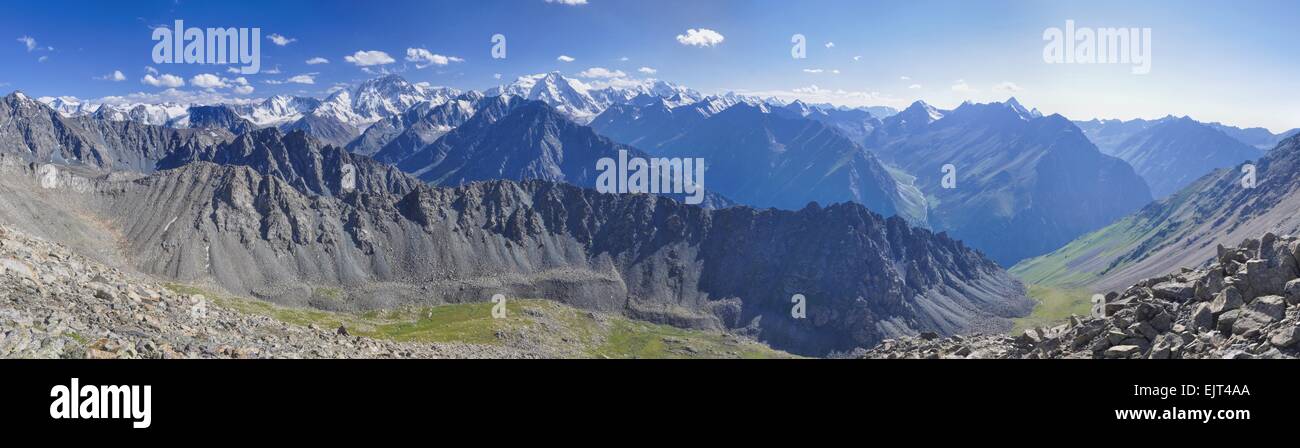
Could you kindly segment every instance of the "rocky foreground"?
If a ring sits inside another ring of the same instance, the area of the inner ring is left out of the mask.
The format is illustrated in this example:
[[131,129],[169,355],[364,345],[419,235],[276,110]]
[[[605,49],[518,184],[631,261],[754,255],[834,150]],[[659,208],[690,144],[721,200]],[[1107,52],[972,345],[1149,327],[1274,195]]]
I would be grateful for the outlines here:
[[1072,317],[1066,323],[1050,328],[1029,329],[1019,336],[987,335],[940,337],[931,333],[915,338],[889,339],[871,350],[855,353],[862,358],[1021,358],[1028,359],[1061,358],[1167,359],[1190,358],[1296,358],[1300,353],[1300,239],[1268,233],[1260,239],[1247,239],[1237,248],[1218,247],[1218,256],[1208,267],[1149,279],[1135,284],[1121,293],[1109,293],[1102,304],[1094,304],[1094,317]]
[[0,358],[377,358],[400,357],[437,358],[508,358],[557,356],[543,351],[506,346],[453,343],[405,343],[346,335],[347,329],[292,325],[263,315],[241,313],[202,296],[177,293],[155,282],[117,270],[77,255],[56,244],[27,236],[10,228],[0,227]]

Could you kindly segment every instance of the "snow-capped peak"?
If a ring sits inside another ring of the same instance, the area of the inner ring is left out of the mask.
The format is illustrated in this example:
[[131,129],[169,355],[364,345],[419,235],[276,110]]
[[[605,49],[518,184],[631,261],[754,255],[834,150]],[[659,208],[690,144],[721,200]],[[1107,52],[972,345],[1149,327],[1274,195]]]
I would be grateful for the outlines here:
[[933,122],[943,118],[944,114],[936,108],[923,101],[919,100],[916,101],[902,112],[899,113],[899,115],[907,114],[908,118],[924,117],[927,122]]
[[58,97],[40,97],[35,100],[46,105],[53,109],[61,115],[67,117],[71,117],[85,115],[92,113],[98,109],[99,105],[83,101],[75,97],[67,96],[62,96]]
[[1041,117],[1041,113],[1038,113],[1036,109],[1031,111],[1024,107],[1015,97],[1011,97],[1003,104],[1015,111],[1022,119],[1029,119]]
[[435,105],[444,103],[459,94],[458,90],[447,88],[435,88],[410,83],[398,75],[389,75],[366,81],[359,85],[351,96],[351,111],[366,122],[372,122],[399,114],[418,103],[429,102]]

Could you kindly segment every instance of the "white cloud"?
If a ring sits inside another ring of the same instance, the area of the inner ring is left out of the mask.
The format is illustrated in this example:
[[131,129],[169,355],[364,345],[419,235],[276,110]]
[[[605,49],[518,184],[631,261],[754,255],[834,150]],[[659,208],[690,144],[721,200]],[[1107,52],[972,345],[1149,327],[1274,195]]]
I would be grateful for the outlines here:
[[905,81],[912,79],[908,76],[900,76],[899,79]]
[[408,48],[406,51],[406,60],[412,62],[416,62],[417,68],[423,69],[431,65],[445,66],[453,62],[463,62],[462,58],[451,56],[446,56],[433,53],[426,49],[420,48]]
[[860,61],[862,57],[863,56],[857,55],[852,58],[855,61]]
[[638,72],[649,75],[653,75],[657,73],[657,69],[656,69],[649,67],[639,67]]
[[572,6],[586,5],[589,0],[545,0],[546,3],[551,3]]
[[566,63],[575,61],[576,59],[572,57],[565,55],[561,55],[556,58],[556,60],[562,62],[566,62]]
[[[203,89],[208,92],[213,92],[218,89],[223,89],[230,88],[234,93],[246,95],[255,91],[246,77],[227,78],[221,77],[215,74],[199,74],[192,77],[189,82],[193,86]],[[164,78],[171,75],[162,75]]]
[[840,74],[840,70],[836,69],[834,69],[830,71],[832,72],[830,73],[835,74]]
[[329,60],[325,58],[321,57],[315,57],[306,61],[306,64],[311,65],[324,64],[328,64]]
[[17,41],[24,44],[28,52],[35,51],[37,43],[35,39],[31,37],[27,36],[23,36],[19,38],[18,37]]
[[799,99],[809,103],[827,103],[852,107],[883,105],[902,109],[909,105],[915,99],[887,95],[876,91],[848,91],[841,89],[824,88],[817,85],[808,85],[808,86],[785,90],[759,90],[733,89],[738,94],[760,97],[774,97],[786,101]]
[[314,74],[301,74],[289,78],[284,82],[291,83],[304,84],[311,85],[315,83]]
[[40,56],[37,60],[37,61],[42,63],[48,60],[48,56]]
[[951,86],[951,90],[955,92],[966,93],[974,93],[978,92],[978,90],[971,88],[965,80],[959,79]]
[[594,80],[586,86],[589,89],[600,89],[608,87],[623,88],[631,88],[644,85],[646,80],[628,77],[626,78],[613,78],[598,80]]
[[494,73],[493,76],[493,78],[498,80],[502,78],[502,74],[498,73]]
[[208,89],[225,88],[230,86],[223,79],[214,74],[200,74],[193,76],[190,80],[190,84],[196,87]]
[[116,105],[146,103],[150,104],[167,103],[190,104],[246,104],[252,102],[252,99],[230,97],[222,93],[204,90],[196,91],[183,90],[174,88],[169,88],[156,93],[137,92],[122,96],[107,96],[91,102]]
[[835,46],[834,42],[832,42],[828,41],[825,45],[826,48],[834,48]]
[[361,67],[389,64],[397,62],[385,52],[376,50],[366,51],[358,51],[351,55],[345,56],[345,61]]
[[275,45],[280,46],[285,46],[296,41],[298,39],[290,38],[275,33],[271,33],[268,37]]
[[587,78],[622,78],[627,76],[626,73],[619,70],[611,70],[601,67],[592,67],[578,73],[579,76]]
[[182,77],[169,74],[161,74],[157,77],[153,76],[158,73],[154,69],[152,73],[146,74],[140,81],[145,84],[156,87],[163,87],[174,88],[183,86],[185,83]]
[[261,74],[268,74],[272,75],[281,73],[281,71],[278,65],[273,68],[261,70]]
[[699,29],[688,29],[686,34],[680,34],[676,36],[676,40],[683,45],[705,47],[713,47],[723,42],[725,38],[722,34],[710,29],[701,28]]
[[805,73],[815,74],[819,74],[824,72],[824,70],[819,68],[815,68],[817,69],[803,69],[801,70]]
[[912,84],[907,87],[910,89],[917,90],[915,89],[920,89],[923,87],[919,84]]
[[994,86],[993,90],[1004,93],[1014,93],[1023,91],[1023,88],[1022,88],[1013,82],[1005,81]]
[[116,70],[111,73],[99,77],[95,77],[95,79],[100,80],[105,80],[117,82],[125,81],[126,79],[125,75],[119,70]]
[[625,56],[624,56],[619,59],[621,62],[625,62],[629,61],[629,58]]

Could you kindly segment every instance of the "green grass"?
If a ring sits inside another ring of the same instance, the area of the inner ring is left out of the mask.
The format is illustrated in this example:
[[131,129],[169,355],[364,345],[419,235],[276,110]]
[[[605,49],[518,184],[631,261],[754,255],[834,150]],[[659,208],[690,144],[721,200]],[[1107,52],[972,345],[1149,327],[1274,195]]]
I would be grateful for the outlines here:
[[351,335],[407,342],[456,342],[491,345],[504,344],[500,335],[521,335],[547,347],[560,347],[575,357],[612,358],[787,358],[793,355],[772,349],[760,343],[717,332],[690,330],[638,321],[615,315],[599,315],[548,300],[518,299],[507,301],[506,318],[492,318],[493,302],[482,302],[368,311],[357,313],[331,312],[308,308],[284,307],[260,300],[221,296],[189,285],[169,284],[168,288],[180,294],[201,294],[219,305],[242,313],[266,316],[294,325],[334,329],[343,324]]
[[1110,258],[1130,248],[1132,241],[1136,239],[1128,234],[1129,227],[1124,221],[1080,237],[1054,252],[1037,257],[1021,261],[1007,271],[1028,284],[1048,285],[1058,287],[1071,287],[1085,284],[1098,278],[1101,274],[1078,266],[1084,261],[1099,258]]
[[64,334],[66,335],[82,345],[87,345],[88,341],[85,337],[77,332],[73,331],[69,331]]
[[1011,334],[1018,334],[1029,328],[1040,327],[1049,327],[1062,323],[1072,315],[1085,316],[1091,312],[1091,293],[1084,289],[1067,289],[1038,285],[1028,285],[1028,295],[1038,303],[1030,314],[1022,318],[1014,319],[1014,324]]
[[603,344],[591,352],[594,356],[616,358],[734,358],[755,359],[788,358],[793,356],[782,352],[775,351],[761,344],[747,341],[741,341],[724,334],[685,330],[674,327],[622,319],[618,319],[611,324],[611,329]]

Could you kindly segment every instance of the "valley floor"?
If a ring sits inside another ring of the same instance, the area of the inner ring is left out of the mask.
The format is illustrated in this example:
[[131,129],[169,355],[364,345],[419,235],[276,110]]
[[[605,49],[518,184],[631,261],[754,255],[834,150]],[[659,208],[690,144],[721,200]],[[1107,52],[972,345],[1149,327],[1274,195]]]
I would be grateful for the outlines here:
[[1085,289],[1075,289],[1029,284],[1027,288],[1028,295],[1037,302],[1031,314],[1013,320],[1014,324],[1010,334],[1018,335],[1029,329],[1043,327],[1050,327],[1065,322],[1072,316],[1085,316],[1090,314],[1090,298],[1092,294]]

